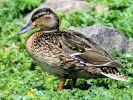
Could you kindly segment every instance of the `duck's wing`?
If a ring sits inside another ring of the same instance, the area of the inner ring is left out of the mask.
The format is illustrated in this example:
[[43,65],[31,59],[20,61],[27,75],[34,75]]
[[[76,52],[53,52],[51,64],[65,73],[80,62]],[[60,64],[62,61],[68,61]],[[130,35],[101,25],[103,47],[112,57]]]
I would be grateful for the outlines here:
[[62,50],[69,54],[71,56],[75,58],[80,60],[82,62],[88,64],[88,66],[95,67],[110,67],[123,68],[120,64],[116,63],[110,55],[103,49],[95,43],[91,39],[86,37],[80,33],[75,31],[63,30],[62,31],[61,38],[59,38],[59,40],[62,46]]

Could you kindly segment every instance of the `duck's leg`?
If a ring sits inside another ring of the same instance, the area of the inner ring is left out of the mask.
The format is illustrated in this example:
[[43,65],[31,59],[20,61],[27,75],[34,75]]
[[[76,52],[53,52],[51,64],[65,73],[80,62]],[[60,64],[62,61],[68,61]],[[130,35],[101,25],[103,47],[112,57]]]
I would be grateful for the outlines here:
[[62,90],[66,80],[66,78],[62,78],[61,81],[60,85],[57,91],[61,91]]
[[75,88],[76,83],[77,79],[78,78],[76,78],[72,79],[73,83],[72,84],[71,89]]

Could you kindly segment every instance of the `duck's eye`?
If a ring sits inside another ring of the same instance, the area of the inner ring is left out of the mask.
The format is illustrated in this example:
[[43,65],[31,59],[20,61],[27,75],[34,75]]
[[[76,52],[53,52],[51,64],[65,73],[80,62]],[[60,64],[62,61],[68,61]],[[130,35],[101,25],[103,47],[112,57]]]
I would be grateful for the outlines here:
[[48,11],[45,13],[48,15],[50,15],[50,12]]
[[43,12],[39,13],[39,15],[46,15],[48,13],[46,12]]
[[43,16],[47,14],[46,12],[41,12],[43,13],[40,13],[36,15],[35,16],[35,17],[39,17]]
[[39,13],[35,15],[31,18],[32,20],[33,21],[34,21],[39,18],[47,14],[46,12],[41,12],[43,13]]

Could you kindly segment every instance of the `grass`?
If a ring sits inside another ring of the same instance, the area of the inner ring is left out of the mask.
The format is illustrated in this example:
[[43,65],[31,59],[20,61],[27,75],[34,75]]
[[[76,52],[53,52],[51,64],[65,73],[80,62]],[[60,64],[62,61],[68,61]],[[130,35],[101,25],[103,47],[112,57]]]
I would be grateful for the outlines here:
[[[43,71],[40,67],[35,64],[29,56],[25,48],[25,42],[27,38],[31,32],[23,35],[16,35],[21,26],[19,22],[21,20],[23,20],[22,16],[41,3],[42,1],[40,0],[40,3],[36,3],[36,0],[31,2],[25,1],[18,2],[17,0],[13,0],[10,3],[9,0],[5,0],[0,6],[1,10],[0,11],[0,99],[5,100],[11,100],[9,99],[18,100],[28,100],[32,99],[41,100],[69,100],[86,100],[90,99],[93,100],[132,100],[133,98],[133,53],[129,53],[130,56],[128,56],[122,52],[115,51],[111,53],[111,54],[115,60],[118,57],[122,57],[121,61],[119,61],[125,68],[126,70],[118,69],[122,74],[129,78],[130,82],[124,82],[118,81],[111,79],[87,79],[89,80],[82,79],[78,79],[77,84],[75,89],[71,90],[70,89],[71,84],[71,80],[67,80],[65,87],[62,91],[56,92],[57,89],[60,83],[60,79],[49,74]],[[95,13],[95,10],[90,12],[85,11],[85,12],[78,11],[74,14],[73,12],[68,15],[63,15],[62,13],[58,13],[59,18],[60,17],[62,25],[61,24],[60,28],[66,28],[73,29],[92,25],[96,23],[100,23],[109,26],[114,27],[124,32],[126,37],[132,40],[133,36],[132,35],[132,21],[131,13],[132,9],[130,3],[126,7],[120,3],[117,8],[114,8],[109,5],[110,9],[109,15],[105,16],[102,12],[98,14]],[[116,14],[116,12],[123,13],[120,19]],[[115,5],[115,1],[111,0],[111,6]],[[107,0],[103,0],[105,5],[108,4]],[[125,0],[122,0],[118,2],[125,2]],[[94,2],[98,3],[100,2],[96,0]],[[128,12],[130,16],[126,16]],[[24,8],[22,4],[25,4]],[[129,11],[125,10],[129,8]],[[9,16],[5,15],[8,14]]]

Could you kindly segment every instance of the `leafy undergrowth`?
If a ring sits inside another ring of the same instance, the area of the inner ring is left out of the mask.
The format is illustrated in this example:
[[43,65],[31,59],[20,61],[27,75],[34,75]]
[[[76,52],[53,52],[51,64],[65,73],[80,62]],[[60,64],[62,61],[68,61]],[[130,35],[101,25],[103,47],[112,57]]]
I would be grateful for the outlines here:
[[[1,21],[0,26],[0,99],[5,100],[11,99],[18,100],[22,100],[20,99],[27,100],[31,99],[54,100],[82,100],[86,99],[97,100],[132,100],[133,98],[133,53],[126,54],[119,52],[115,51],[111,53],[111,54],[116,61],[118,57],[122,59],[118,62],[121,63],[125,68],[125,70],[123,70],[119,69],[121,73],[127,77],[130,81],[131,82],[126,82],[118,81],[111,79],[108,78],[104,79],[78,79],[76,86],[76,88],[72,90],[70,89],[71,85],[71,80],[67,80],[67,81],[63,90],[59,92],[56,91],[60,83],[60,79],[51,75],[50,75],[46,72],[43,71],[40,67],[35,64],[29,56],[25,48],[25,42],[30,33],[29,33],[22,35],[17,35],[18,30],[19,32],[20,27],[19,18],[22,19],[22,14],[25,14],[25,9],[31,10],[29,9],[26,2],[25,6],[26,5],[21,12],[21,7],[23,3],[23,1],[19,2],[20,6],[19,9],[14,9],[16,8],[12,5],[8,5],[7,3],[2,3],[0,6],[1,10],[0,11],[0,17]],[[95,24],[96,23],[100,23],[114,27],[114,22],[113,24],[112,20],[106,19],[106,16],[101,16],[102,14],[99,15],[94,12],[83,12],[77,11],[75,14],[71,13],[70,14],[65,16],[60,13],[57,15],[60,17],[62,25],[61,28],[70,28],[70,29],[82,27]],[[132,36],[131,32],[129,31],[130,27],[129,28],[129,30],[124,28],[125,31]],[[33,8],[35,7],[31,5],[35,5],[37,6],[35,2],[31,2],[34,4],[32,4],[27,3]],[[17,3],[14,4],[18,5],[17,0],[12,0]],[[122,24],[118,23],[116,24],[119,26]],[[6,16],[7,12],[10,16]],[[128,25],[129,27],[131,23],[127,23]],[[13,15],[16,14],[18,15]],[[108,16],[109,17],[112,15]],[[114,17],[116,16],[115,14]]]

